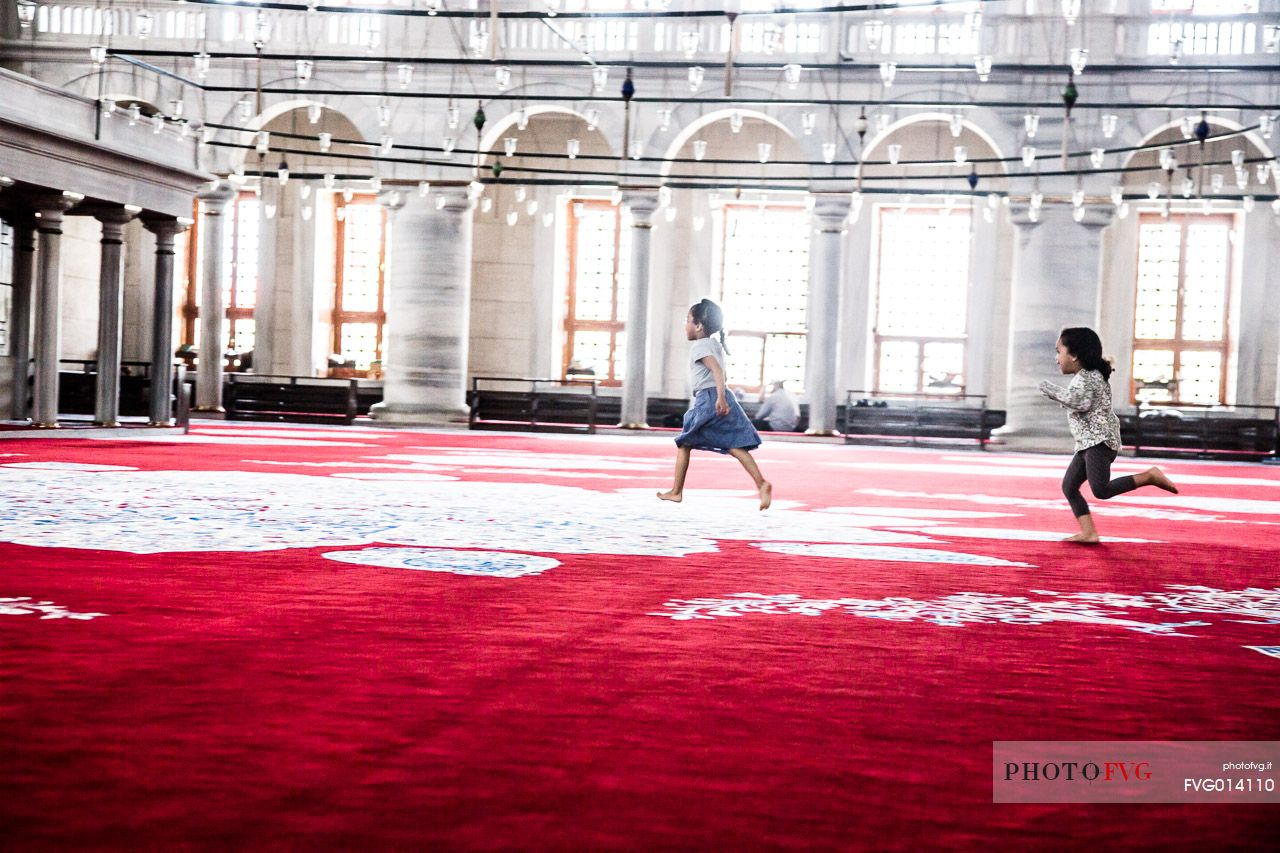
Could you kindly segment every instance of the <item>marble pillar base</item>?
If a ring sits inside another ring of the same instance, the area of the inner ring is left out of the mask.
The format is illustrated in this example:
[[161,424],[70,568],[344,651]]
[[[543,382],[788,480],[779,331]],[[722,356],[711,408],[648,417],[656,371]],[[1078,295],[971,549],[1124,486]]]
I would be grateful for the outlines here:
[[431,425],[454,424],[469,417],[470,411],[466,406],[390,403],[381,402],[373,405],[370,409],[370,416],[373,420],[396,424],[417,425]]
[[225,409],[220,405],[199,405],[191,407],[193,412],[218,413],[225,413]]
[[819,429],[807,429],[804,434],[808,436],[837,437],[841,435],[840,431],[833,429]]
[[1063,454],[1070,454],[1074,452],[1074,442],[1068,428],[1038,427],[1003,427],[993,430],[991,439],[987,446],[990,450],[1017,452],[1029,452]]
[[618,428],[630,430],[647,430],[651,428],[646,422],[624,422],[618,424]]

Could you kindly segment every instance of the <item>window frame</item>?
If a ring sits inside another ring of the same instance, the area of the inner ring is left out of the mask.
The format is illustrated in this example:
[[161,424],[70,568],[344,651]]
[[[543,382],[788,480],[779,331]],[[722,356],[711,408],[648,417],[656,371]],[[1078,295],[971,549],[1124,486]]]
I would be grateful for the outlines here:
[[[1237,260],[1235,243],[1229,235],[1239,233],[1239,218],[1233,213],[1208,214],[1187,212],[1171,213],[1167,219],[1159,212],[1140,212],[1137,225],[1131,332],[1132,348],[1129,361],[1129,401],[1131,405],[1138,405],[1135,361],[1140,350],[1173,351],[1173,387],[1169,400],[1143,401],[1143,405],[1177,406],[1200,403],[1181,399],[1180,365],[1182,353],[1186,351],[1215,351],[1220,353],[1220,370],[1217,403],[1212,405],[1227,405],[1226,401],[1232,338],[1231,317],[1233,282]],[[1222,336],[1218,341],[1188,340],[1182,338],[1188,234],[1190,223],[1220,220],[1228,225],[1226,255],[1222,284],[1223,300]],[[1180,226],[1177,288],[1174,337],[1166,339],[1138,338],[1136,334],[1138,321],[1138,306],[1141,270],[1141,228],[1145,222],[1175,222]]]
[[[617,360],[618,335],[626,331],[625,306],[619,304],[619,283],[623,230],[623,207],[606,198],[592,197],[580,197],[567,199],[568,210],[566,236],[567,266],[566,306],[563,325],[564,341],[561,363],[561,380],[593,378],[600,387],[621,387],[623,381]],[[575,312],[577,300],[579,218],[575,210],[577,204],[600,209],[612,209],[614,214],[614,231],[611,278],[612,284],[612,320],[577,320]],[[608,332],[610,336],[608,376],[603,377],[568,373],[573,359],[575,332],[587,332]]]
[[[187,235],[185,302],[182,307],[182,343],[194,346],[200,313],[198,291],[205,283],[200,280],[202,273],[202,238],[204,210],[198,198],[193,203],[193,223]],[[242,189],[228,204],[224,213],[230,230],[231,250],[229,257],[224,257],[224,275],[230,277],[231,285],[227,302],[224,306],[225,338],[221,345],[224,352],[233,348],[235,321],[255,320],[255,307],[246,308],[233,305],[236,289],[239,248],[240,202],[250,198],[260,202],[259,194],[251,189]],[[259,273],[255,283],[255,306],[258,286],[261,280],[261,257],[259,253]],[[224,370],[230,371],[234,366],[229,362],[224,364]],[[224,251],[220,245],[216,250]],[[221,281],[216,286],[221,287]]]
[[[969,304],[972,294],[973,234],[973,220],[971,211],[955,208],[945,216],[963,216],[969,219],[968,262],[963,272],[965,293],[965,314],[964,331],[957,336],[881,334],[879,330],[881,300],[884,289],[882,285],[884,225],[887,216],[910,215],[914,212],[927,211],[933,215],[942,216],[943,207],[916,204],[901,210],[896,206],[882,205],[877,207],[875,258],[875,302],[872,308],[872,391],[880,395],[909,394],[941,399],[955,399],[968,393],[970,378],[966,369],[962,374],[965,381],[952,391],[929,390],[925,384],[924,345],[931,343],[959,344],[962,350],[961,365],[967,369],[969,353],[968,349],[970,322]],[[881,346],[886,343],[915,342],[917,351],[916,390],[907,392],[881,389]]]
[[[741,373],[741,365],[735,363],[735,375],[732,385],[745,393],[760,394],[772,378],[765,375],[768,361],[768,345],[771,338],[783,337],[800,338],[807,349],[809,322],[807,305],[809,285],[806,281],[806,306],[803,331],[734,327],[728,331],[727,338],[759,338],[761,355],[758,376],[752,377],[753,384],[747,384]],[[730,210],[757,211],[762,208],[760,204],[740,202],[724,202],[717,212],[718,220],[718,244],[715,251],[716,275],[714,286],[717,299],[723,304],[726,300],[725,280],[727,265]],[[762,207],[766,212],[775,211],[808,216],[808,210],[803,202],[798,201],[794,203],[777,202],[767,203]],[[809,262],[812,257],[812,238],[806,245],[806,269],[812,271]],[[798,391],[802,394],[807,391],[802,377]],[[807,231],[810,223],[805,223]]]
[[[341,193],[335,196],[334,218],[335,236],[334,298],[331,316],[331,332],[332,352],[342,354],[342,325],[349,323],[373,323],[376,327],[375,357],[368,369],[329,367],[328,376],[367,377],[376,372],[372,364],[382,365],[386,335],[386,280],[388,221],[387,210],[379,204],[376,195],[356,192],[348,201]],[[345,241],[347,222],[346,207],[371,204],[380,209],[378,264],[377,310],[371,311],[344,311],[342,302],[345,278]],[[341,217],[336,213],[340,210],[345,211]]]

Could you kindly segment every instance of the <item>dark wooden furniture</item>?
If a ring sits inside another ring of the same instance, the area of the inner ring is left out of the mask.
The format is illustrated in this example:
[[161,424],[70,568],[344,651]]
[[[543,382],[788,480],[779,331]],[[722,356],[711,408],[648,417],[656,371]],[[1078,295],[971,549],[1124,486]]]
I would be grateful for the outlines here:
[[1122,443],[1133,448],[1137,456],[1191,456],[1201,458],[1273,459],[1280,455],[1280,407],[1243,405],[1227,407],[1189,404],[1159,405],[1138,403],[1134,414],[1120,414]]
[[922,440],[976,440],[983,449],[990,439],[992,431],[1005,423],[1005,412],[988,408],[986,395],[957,395],[891,394],[849,389],[846,393],[842,431],[848,443],[905,442],[915,444]]
[[359,411],[357,380],[293,376],[281,376],[231,373],[226,375],[223,387],[223,404],[227,420],[240,420],[352,424]]

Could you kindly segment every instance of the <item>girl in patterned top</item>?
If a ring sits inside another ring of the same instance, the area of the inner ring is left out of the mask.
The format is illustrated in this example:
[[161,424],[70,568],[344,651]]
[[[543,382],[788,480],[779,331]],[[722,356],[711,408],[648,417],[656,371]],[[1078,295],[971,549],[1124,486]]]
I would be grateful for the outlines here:
[[1097,543],[1099,539],[1087,504],[1079,491],[1087,479],[1096,498],[1105,500],[1149,484],[1175,494],[1179,490],[1157,466],[1138,474],[1110,479],[1110,468],[1121,446],[1118,420],[1112,409],[1111,391],[1108,382],[1112,369],[1110,363],[1103,357],[1100,339],[1090,328],[1076,327],[1063,329],[1056,344],[1056,362],[1062,373],[1075,376],[1065,389],[1046,381],[1040,383],[1039,391],[1069,410],[1069,423],[1075,446],[1075,453],[1063,479],[1062,490],[1082,531],[1066,539],[1071,542]]
[[[692,449],[708,450],[730,455],[737,459],[754,481],[759,493],[761,511],[771,505],[772,486],[763,477],[749,451],[760,445],[760,437],[742,409],[735,395],[725,391],[723,314],[719,306],[710,300],[704,299],[691,308],[686,318],[685,329],[687,339],[692,341],[690,364],[690,386],[694,401],[684,417],[682,431],[675,439],[677,453],[673,489],[657,493],[658,499],[680,503]],[[711,336],[718,334],[719,340]]]

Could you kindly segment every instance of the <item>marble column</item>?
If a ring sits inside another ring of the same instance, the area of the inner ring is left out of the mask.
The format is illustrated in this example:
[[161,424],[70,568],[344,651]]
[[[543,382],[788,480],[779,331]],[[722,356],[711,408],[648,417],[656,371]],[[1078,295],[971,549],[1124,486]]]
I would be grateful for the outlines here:
[[622,391],[620,427],[626,429],[647,429],[647,369],[651,255],[652,251],[652,219],[659,205],[658,193],[653,190],[624,190],[623,202],[630,211],[632,232],[630,256],[628,308],[625,322],[626,350],[625,372]]
[[152,426],[170,426],[172,420],[171,377],[174,358],[173,335],[174,311],[174,238],[188,227],[189,222],[169,217],[143,215],[143,225],[155,235],[156,242],[150,368],[150,422]]
[[223,343],[225,336],[225,309],[222,286],[225,273],[223,248],[226,236],[226,211],[229,203],[236,198],[237,189],[229,181],[215,181],[212,187],[199,194],[203,215],[200,230],[202,249],[198,362],[195,409],[199,411],[222,411],[221,398],[223,371]]
[[392,255],[389,266],[384,364],[384,400],[371,409],[372,418],[390,423],[430,424],[458,420],[466,414],[467,367],[468,363],[472,249],[472,201],[468,186],[435,186],[426,200],[413,195],[392,220]]
[[11,327],[11,352],[13,359],[13,390],[10,417],[15,420],[27,420],[30,416],[28,408],[31,398],[29,387],[31,373],[32,317],[36,240],[35,220],[29,216],[10,220],[14,233],[13,297]]
[[1026,204],[1011,207],[1011,217],[1018,230],[1014,255],[1006,402],[1007,424],[995,432],[996,444],[1006,449],[1069,453],[1072,445],[1066,413],[1058,404],[1042,396],[1036,388],[1044,378],[1066,385],[1054,362],[1055,340],[1064,326],[1097,326],[1102,230],[1112,221],[1113,209],[1110,205],[1086,205],[1082,221],[1075,222],[1070,205],[1046,204],[1034,220]]
[[94,213],[102,227],[100,266],[98,340],[95,397],[95,423],[102,426],[118,426],[122,338],[123,290],[124,256],[123,249],[125,225],[135,217],[137,211],[120,208]]
[[33,198],[32,205],[37,215],[38,246],[35,303],[34,345],[35,357],[33,413],[32,424],[37,427],[56,428],[59,384],[58,365],[61,348],[61,294],[62,274],[60,254],[63,214],[84,197],[71,193],[57,193]]
[[815,230],[811,237],[810,260],[810,286],[807,311],[806,392],[809,403],[809,426],[806,432],[812,435],[837,435],[837,410],[840,389],[836,388],[839,344],[838,340],[844,223],[851,207],[851,196],[847,193],[815,194],[813,217]]

